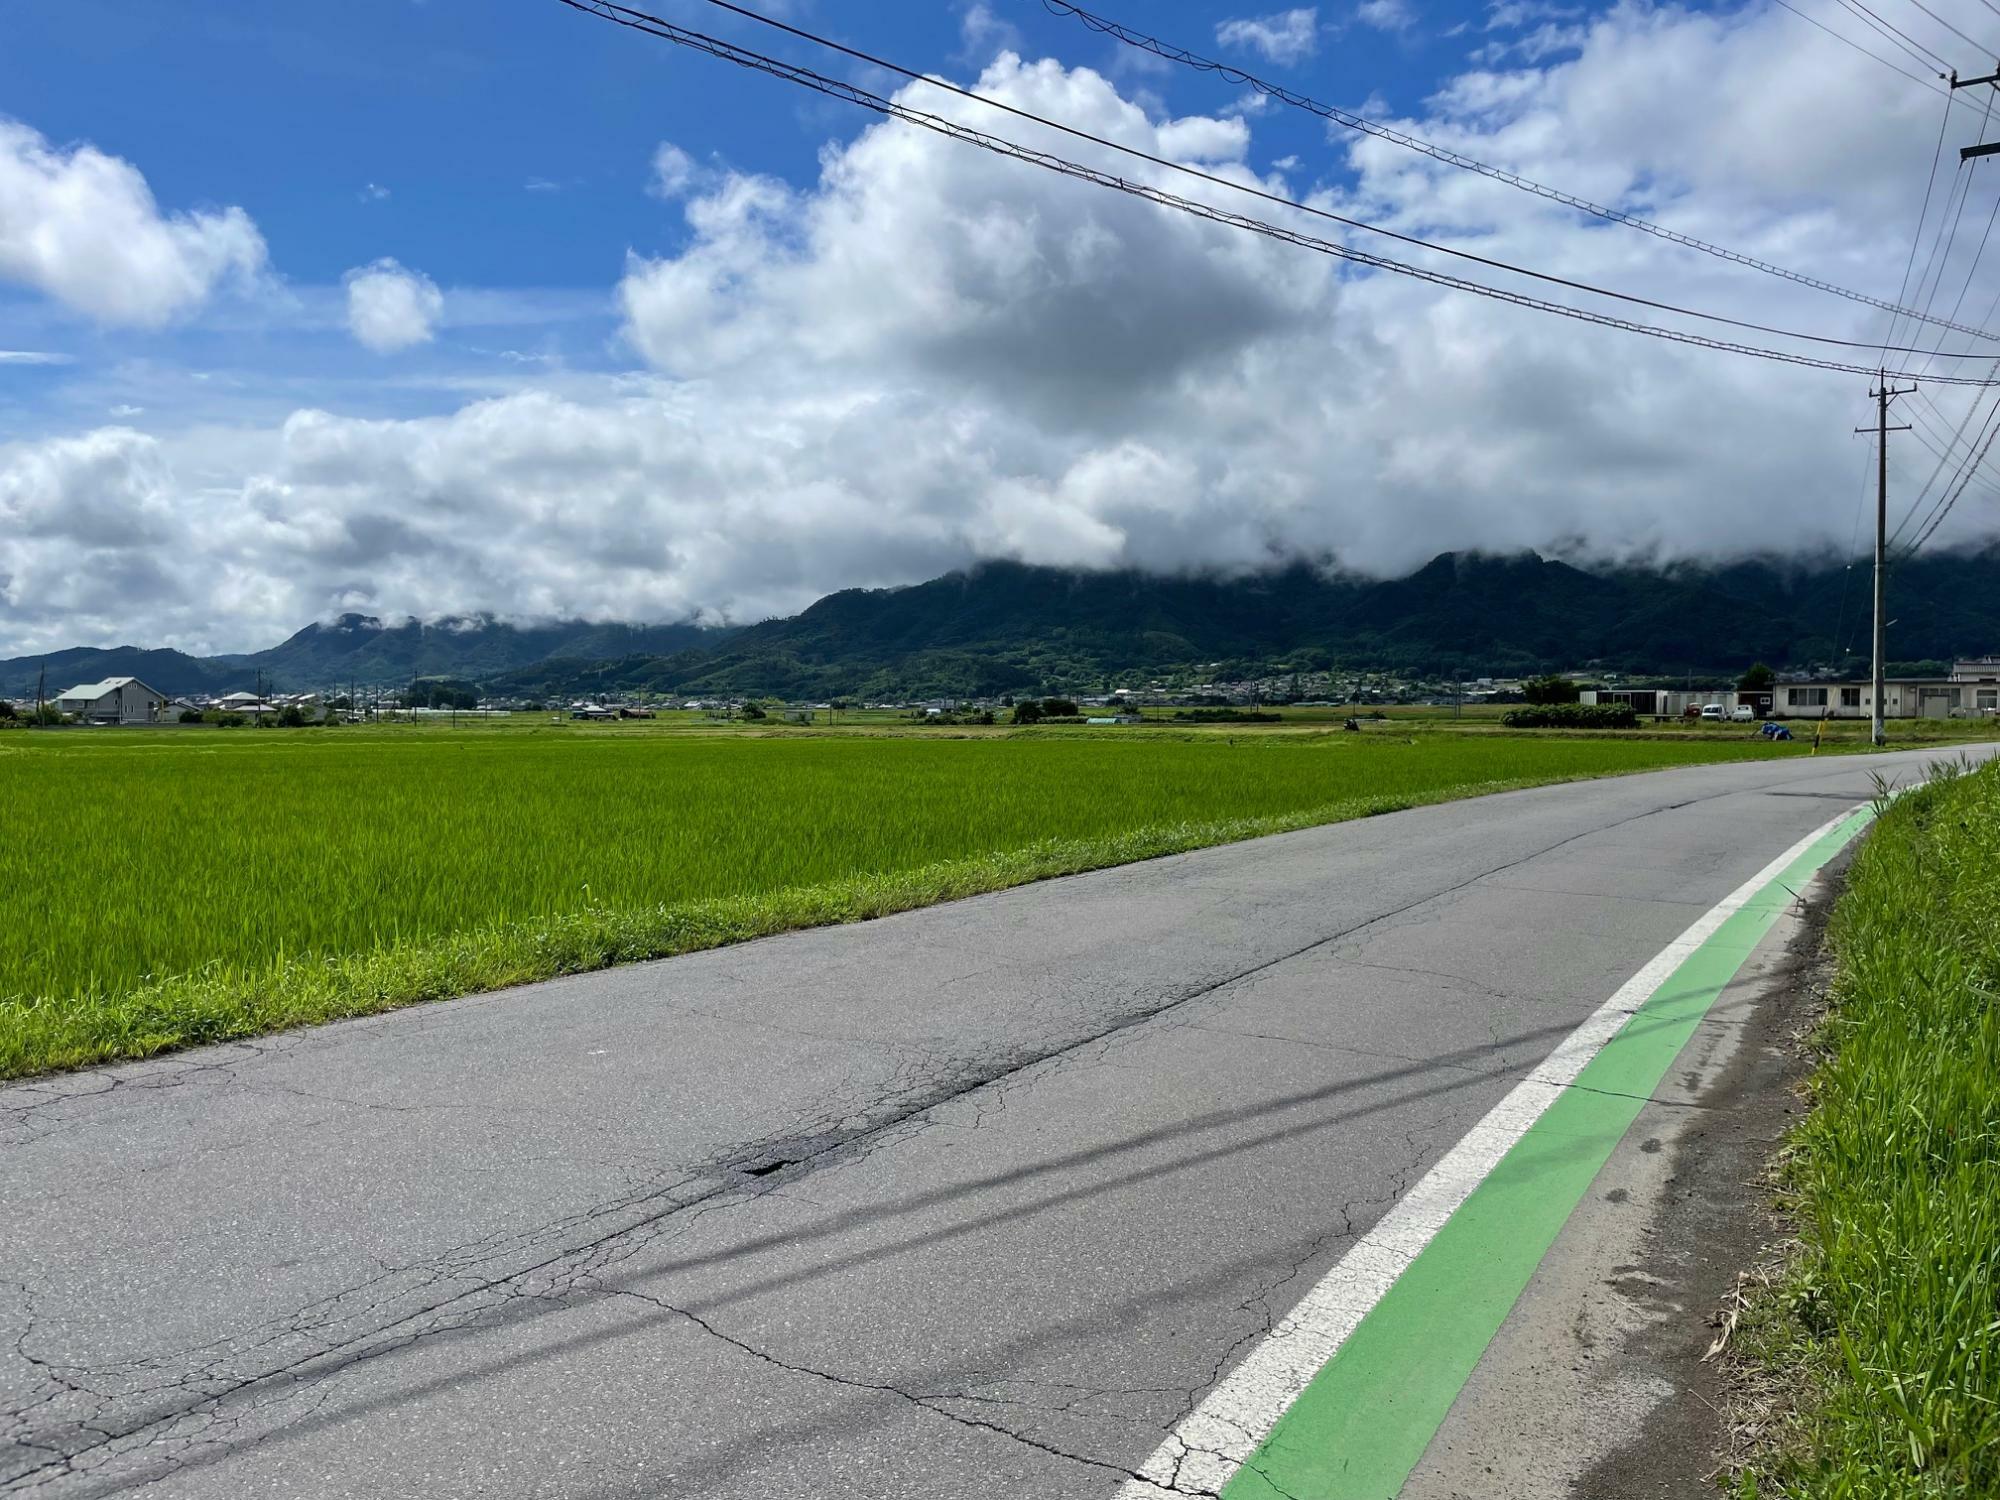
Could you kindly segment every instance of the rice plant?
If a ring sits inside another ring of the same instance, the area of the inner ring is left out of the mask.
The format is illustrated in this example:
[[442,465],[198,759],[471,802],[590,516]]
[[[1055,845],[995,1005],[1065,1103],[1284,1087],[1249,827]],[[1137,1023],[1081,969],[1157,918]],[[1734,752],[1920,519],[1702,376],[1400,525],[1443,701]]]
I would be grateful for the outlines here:
[[[692,947],[813,920],[831,920],[1136,857],[1497,788],[1788,750],[1763,744],[1398,735],[811,737],[333,730],[314,732],[15,734],[0,745],[0,1076],[177,1045]],[[689,927],[685,913],[736,902],[736,915],[711,932]]]

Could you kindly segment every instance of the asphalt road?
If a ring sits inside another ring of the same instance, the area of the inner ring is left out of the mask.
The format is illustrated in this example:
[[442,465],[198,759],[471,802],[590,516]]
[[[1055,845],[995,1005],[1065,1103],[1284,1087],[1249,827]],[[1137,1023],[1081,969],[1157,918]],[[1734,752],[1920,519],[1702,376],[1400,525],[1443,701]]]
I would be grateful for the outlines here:
[[1708,767],[1492,796],[1070,878],[913,913],[0,1091],[0,1495],[329,1496],[1108,1497],[1218,1377],[1522,1075],[1697,915],[1842,806],[1867,800],[1873,771],[1915,775],[1927,753]]

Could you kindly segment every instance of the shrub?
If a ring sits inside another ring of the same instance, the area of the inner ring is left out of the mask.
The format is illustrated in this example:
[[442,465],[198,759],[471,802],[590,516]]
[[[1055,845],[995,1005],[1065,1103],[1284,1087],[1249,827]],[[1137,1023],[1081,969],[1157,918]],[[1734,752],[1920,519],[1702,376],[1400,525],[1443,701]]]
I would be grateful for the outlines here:
[[1629,704],[1587,705],[1572,703],[1554,703],[1511,710],[1503,716],[1503,725],[1516,728],[1624,729],[1638,727],[1638,715]]
[[191,707],[183,709],[178,716],[178,722],[185,724],[199,723],[203,722],[203,715],[201,710]]
[[1012,715],[1012,722],[1017,725],[1029,725],[1039,722],[1045,715],[1041,704],[1031,700],[1024,700],[1015,706]]
[[1079,716],[1079,707],[1074,701],[1056,697],[1050,697],[1043,700],[1041,709],[1044,716],[1054,718]]
[[1534,705],[1576,704],[1579,699],[1580,690],[1578,684],[1572,680],[1552,674],[1531,679],[1523,684],[1522,695],[1527,703]]

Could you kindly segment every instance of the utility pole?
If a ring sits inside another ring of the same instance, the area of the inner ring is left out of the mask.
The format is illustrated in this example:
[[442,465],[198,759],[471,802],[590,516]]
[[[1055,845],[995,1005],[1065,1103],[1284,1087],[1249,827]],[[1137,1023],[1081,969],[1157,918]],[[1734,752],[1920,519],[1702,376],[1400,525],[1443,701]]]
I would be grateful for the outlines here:
[[[1950,89],[1954,91],[1965,87],[1991,86],[2000,91],[2000,64],[1996,64],[1996,71],[1976,78],[1960,79],[1954,69],[1949,76]],[[2000,153],[2000,142],[1991,142],[1960,148],[1961,165],[1968,161]]]
[[[1916,387],[1890,388],[1885,378],[1878,376],[1879,385],[1869,393],[1878,405],[1878,420],[1874,430],[1878,438],[1878,493],[1873,576],[1873,622],[1871,742],[1878,749],[1885,744],[1884,713],[1885,679],[1884,629],[1885,613],[1887,474],[1886,443],[1889,432],[1910,430],[1908,424],[1891,427],[1887,422],[1889,403],[1898,396],[1914,391]],[[1868,428],[1857,428],[1856,432],[1868,432]]]

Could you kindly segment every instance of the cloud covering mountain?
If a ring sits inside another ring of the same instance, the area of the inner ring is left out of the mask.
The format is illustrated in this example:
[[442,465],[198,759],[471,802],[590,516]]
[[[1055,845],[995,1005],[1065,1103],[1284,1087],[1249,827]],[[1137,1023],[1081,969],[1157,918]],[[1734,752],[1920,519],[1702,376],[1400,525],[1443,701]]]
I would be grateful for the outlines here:
[[[907,583],[988,558],[1071,567],[1242,572],[1300,559],[1395,575],[1441,550],[1537,547],[1597,561],[1848,549],[1862,474],[1860,380],[1687,349],[1520,311],[1196,221],[900,125],[815,116],[826,135],[816,180],[799,186],[666,146],[649,186],[683,222],[668,250],[630,252],[615,290],[622,369],[582,372],[515,364],[502,386],[421,414],[380,416],[308,399],[281,417],[217,406],[181,426],[90,425],[0,445],[0,652],[133,637],[222,651],[334,612],[745,621],[791,611],[836,588]],[[1460,150],[1826,279],[1894,295],[1942,105],[1775,8],[1712,12],[1623,4],[1590,18],[1518,15],[1405,128]],[[1857,339],[1881,337],[1883,314],[1745,271],[1344,131],[1310,165],[1277,166],[1258,145],[1264,118],[1218,97],[1213,113],[1170,116],[1131,77],[1001,53],[977,80],[985,94],[1223,177],[1499,258],[1670,301]],[[262,263],[262,239],[242,211],[163,215],[130,164],[53,149],[12,125],[0,137],[0,270],[96,315],[185,316],[207,280]],[[85,248],[114,235],[182,257],[182,278],[124,304],[91,280],[89,253],[61,276],[19,248],[55,209],[50,174],[85,171],[118,190],[62,230]],[[427,338],[457,295],[386,261],[355,281],[354,330],[384,357]],[[912,83],[897,98],[1184,193],[1327,233],[1331,227],[1068,140]],[[1992,493],[1975,487],[1941,540],[1994,534]],[[1970,398],[1927,394],[1918,435],[1940,443]],[[1912,494],[1933,462],[1914,439],[1898,449],[1898,486]],[[1441,258],[1357,233],[1357,246],[1446,268]],[[1962,261],[1938,270],[1942,309],[1970,273]]]

